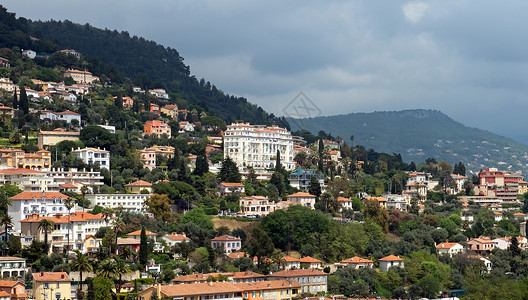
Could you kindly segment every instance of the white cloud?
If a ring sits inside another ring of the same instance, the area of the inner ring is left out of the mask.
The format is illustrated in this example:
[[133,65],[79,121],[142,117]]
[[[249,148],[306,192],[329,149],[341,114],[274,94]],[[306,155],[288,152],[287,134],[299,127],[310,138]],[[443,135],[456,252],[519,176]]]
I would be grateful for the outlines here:
[[406,19],[412,23],[417,23],[426,13],[429,7],[427,4],[420,1],[416,1],[412,2],[409,2],[405,4],[404,4],[402,9]]

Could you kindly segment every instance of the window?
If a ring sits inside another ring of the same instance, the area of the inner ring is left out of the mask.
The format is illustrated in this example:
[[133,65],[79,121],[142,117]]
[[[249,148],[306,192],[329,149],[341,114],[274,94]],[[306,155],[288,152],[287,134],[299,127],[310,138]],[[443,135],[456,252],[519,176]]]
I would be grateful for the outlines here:
[[44,283],[43,286],[46,290],[47,289],[49,288],[49,283]]

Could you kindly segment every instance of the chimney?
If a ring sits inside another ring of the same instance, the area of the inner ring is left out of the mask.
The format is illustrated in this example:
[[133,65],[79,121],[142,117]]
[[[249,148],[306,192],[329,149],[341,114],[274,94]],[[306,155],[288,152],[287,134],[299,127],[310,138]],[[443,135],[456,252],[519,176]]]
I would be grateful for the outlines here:
[[64,279],[65,278],[64,274],[61,274],[61,279]]
[[41,271],[40,276],[43,277],[44,275],[43,271],[42,273]]

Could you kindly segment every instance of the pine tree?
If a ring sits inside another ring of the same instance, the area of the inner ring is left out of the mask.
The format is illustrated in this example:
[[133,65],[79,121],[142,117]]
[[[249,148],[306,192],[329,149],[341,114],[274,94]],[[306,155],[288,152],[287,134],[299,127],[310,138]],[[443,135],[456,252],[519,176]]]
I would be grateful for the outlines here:
[[13,99],[13,104],[12,102],[13,108],[14,109],[18,109],[18,99],[16,87],[15,89]]
[[27,115],[29,112],[29,104],[27,94],[24,87],[21,87],[20,90],[20,108],[24,113],[24,115]]
[[222,164],[222,167],[219,173],[218,177],[221,182],[241,182],[241,176],[237,165],[233,162],[229,156],[224,159],[224,160]]
[[317,197],[319,197],[321,194],[322,193],[320,184],[317,179],[316,176],[312,176],[309,183],[308,192],[313,195]]
[[139,260],[140,264],[145,265],[147,264],[148,260],[148,242],[146,232],[144,227],[142,227],[140,238],[140,243],[139,256]]
[[115,106],[119,109],[117,110],[122,110],[123,108],[123,99],[121,93],[119,93],[119,94],[116,98],[114,102]]
[[195,169],[193,173],[195,175],[201,176],[209,171],[207,159],[204,154],[199,154],[197,157],[196,161],[196,165]]

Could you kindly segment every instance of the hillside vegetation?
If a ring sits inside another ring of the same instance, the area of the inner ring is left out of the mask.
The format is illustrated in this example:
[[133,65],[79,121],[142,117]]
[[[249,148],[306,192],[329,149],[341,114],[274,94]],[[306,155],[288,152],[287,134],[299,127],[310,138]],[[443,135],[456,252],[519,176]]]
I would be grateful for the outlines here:
[[405,161],[422,161],[429,157],[446,161],[453,163],[461,161],[472,171],[476,172],[485,167],[499,167],[500,169],[519,170],[528,171],[528,147],[511,139],[480,129],[468,127],[456,121],[439,111],[431,110],[406,110],[402,111],[375,112],[371,113],[353,113],[349,114],[290,121],[293,130],[302,129],[317,132],[322,130],[335,136],[339,136],[348,141],[350,136],[354,136],[354,144],[360,144],[366,147],[389,153],[400,153]]

